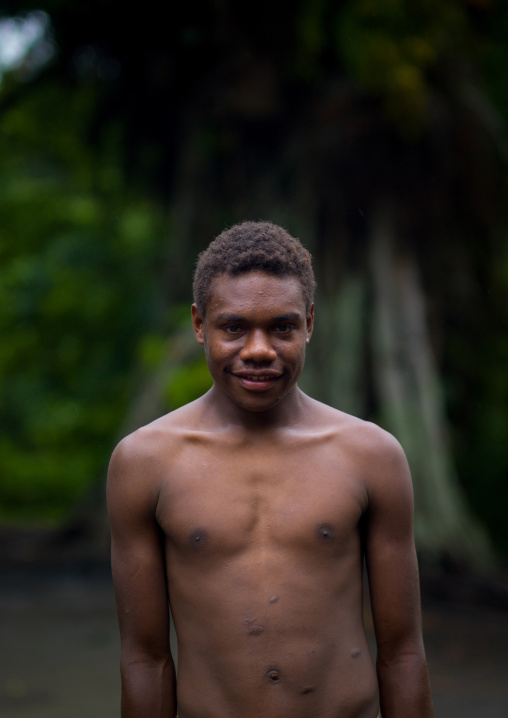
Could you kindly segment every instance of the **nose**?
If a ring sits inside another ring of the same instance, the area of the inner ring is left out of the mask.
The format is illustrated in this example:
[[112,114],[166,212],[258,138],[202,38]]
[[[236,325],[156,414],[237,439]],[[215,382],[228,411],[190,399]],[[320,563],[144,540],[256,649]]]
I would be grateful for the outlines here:
[[250,361],[259,363],[262,362],[271,362],[275,360],[277,356],[276,352],[270,342],[269,337],[264,331],[256,330],[247,334],[245,343],[240,353],[240,358],[246,362]]

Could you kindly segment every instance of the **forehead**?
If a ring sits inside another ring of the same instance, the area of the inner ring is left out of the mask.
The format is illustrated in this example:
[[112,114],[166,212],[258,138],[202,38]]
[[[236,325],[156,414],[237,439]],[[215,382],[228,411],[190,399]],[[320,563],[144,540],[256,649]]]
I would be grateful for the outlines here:
[[242,311],[264,309],[280,314],[297,311],[305,315],[306,309],[302,286],[298,278],[290,275],[275,275],[256,270],[237,275],[221,274],[214,278],[210,288],[210,296],[206,312],[223,311],[230,309],[238,313]]

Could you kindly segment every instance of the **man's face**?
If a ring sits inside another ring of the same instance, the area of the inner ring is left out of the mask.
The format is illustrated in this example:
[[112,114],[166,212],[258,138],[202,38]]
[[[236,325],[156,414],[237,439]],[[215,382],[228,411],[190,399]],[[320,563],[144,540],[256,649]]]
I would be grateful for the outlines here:
[[306,344],[310,338],[313,322],[313,306],[307,314],[301,285],[297,278],[290,276],[276,276],[260,271],[253,271],[235,276],[224,274],[215,278],[212,284],[210,297],[204,320],[199,314],[196,307],[192,306],[193,324],[197,340],[205,346],[206,359],[217,390],[222,391],[237,406],[252,411],[263,411],[273,408],[287,396],[295,386],[304,364]]

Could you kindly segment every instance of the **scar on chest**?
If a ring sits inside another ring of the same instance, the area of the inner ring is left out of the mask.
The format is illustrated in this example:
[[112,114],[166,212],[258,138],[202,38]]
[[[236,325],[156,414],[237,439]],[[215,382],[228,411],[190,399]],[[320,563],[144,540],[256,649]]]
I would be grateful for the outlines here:
[[316,534],[319,539],[324,542],[331,542],[335,539],[336,535],[335,529],[328,523],[321,523],[316,529]]
[[200,548],[205,545],[208,539],[208,533],[205,529],[201,528],[196,528],[189,534],[188,539],[190,546],[196,548]]

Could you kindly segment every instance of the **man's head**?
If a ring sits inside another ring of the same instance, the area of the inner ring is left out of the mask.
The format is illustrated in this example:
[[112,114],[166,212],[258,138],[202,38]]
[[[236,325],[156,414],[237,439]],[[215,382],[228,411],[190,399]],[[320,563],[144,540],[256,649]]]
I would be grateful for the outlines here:
[[214,279],[222,274],[234,276],[253,271],[261,271],[278,276],[288,276],[297,278],[301,286],[307,312],[312,304],[316,284],[312,267],[310,253],[284,229],[270,222],[258,222],[246,221],[222,232],[199,256],[193,281],[194,300],[200,315],[204,317],[211,293],[211,286]]

